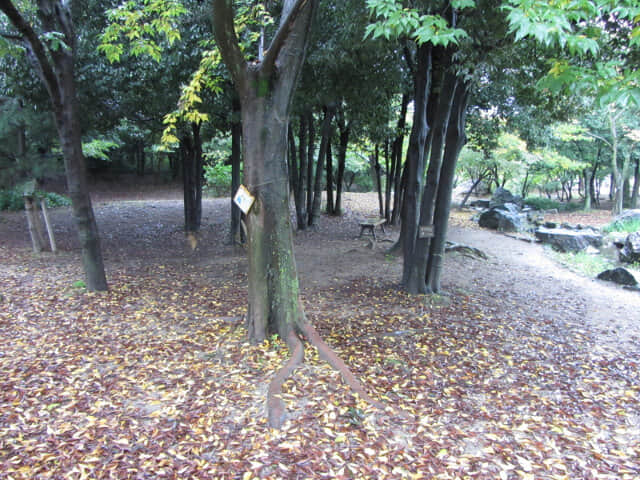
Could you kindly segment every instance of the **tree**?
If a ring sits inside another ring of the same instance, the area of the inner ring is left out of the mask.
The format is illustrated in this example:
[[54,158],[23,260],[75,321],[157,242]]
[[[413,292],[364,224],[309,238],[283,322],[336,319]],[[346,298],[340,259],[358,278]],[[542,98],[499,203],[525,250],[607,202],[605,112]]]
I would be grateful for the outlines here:
[[[74,69],[74,58],[76,46],[76,36],[69,3],[61,0],[39,0],[36,9],[37,22],[30,22],[26,14],[19,11],[11,0],[0,0],[0,9],[7,17],[17,32],[11,38],[21,42],[46,89],[50,98],[64,158],[67,185],[82,251],[82,258],[86,279],[87,289],[92,290],[107,290],[107,285],[98,230],[93,211],[87,183],[86,161],[83,155],[80,126],[77,114]],[[40,27],[40,34],[35,30]]]
[[293,250],[292,230],[289,213],[289,193],[287,165],[288,130],[291,102],[297,78],[303,61],[314,11],[318,0],[285,0],[282,5],[281,20],[272,38],[269,48],[249,62],[240,47],[234,23],[234,9],[232,0],[214,0],[212,5],[215,37],[221,55],[230,72],[241,103],[245,183],[256,200],[247,215],[249,270],[249,306],[247,316],[247,328],[251,342],[260,342],[272,333],[277,333],[287,343],[292,355],[270,384],[268,394],[268,411],[270,424],[278,428],[285,419],[284,402],[276,396],[287,377],[303,359],[302,336],[312,343],[333,366],[341,371],[345,380],[365,399],[374,403],[345,365],[322,340],[311,323],[306,319],[299,297],[299,285]]

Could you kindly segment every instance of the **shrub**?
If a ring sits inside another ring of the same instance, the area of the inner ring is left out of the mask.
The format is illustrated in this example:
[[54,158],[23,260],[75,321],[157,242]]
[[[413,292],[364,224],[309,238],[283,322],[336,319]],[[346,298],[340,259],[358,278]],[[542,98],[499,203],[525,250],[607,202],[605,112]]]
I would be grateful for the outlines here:
[[551,250],[550,254],[555,260],[574,272],[590,277],[594,277],[603,271],[614,267],[614,263],[600,255],[592,255],[585,252],[576,252],[562,253]]
[[551,199],[544,197],[535,197],[531,196],[524,199],[524,204],[533,208],[537,210],[549,210],[556,209],[559,211],[571,211],[580,209],[581,205],[573,203],[567,203],[561,202]]
[[615,221],[602,228],[602,232],[609,233],[613,232],[630,233],[640,231],[640,219],[629,218],[629,219]]
[[[17,211],[24,208],[23,185],[13,187],[12,189],[0,190],[0,211],[6,210]],[[68,197],[51,192],[45,192],[39,191],[35,194],[40,198],[46,198],[48,207],[54,207],[67,206],[71,204],[70,200]]]
[[225,165],[221,162],[210,165],[204,165],[204,173],[207,189],[213,196],[226,196],[230,194],[231,182],[232,165]]

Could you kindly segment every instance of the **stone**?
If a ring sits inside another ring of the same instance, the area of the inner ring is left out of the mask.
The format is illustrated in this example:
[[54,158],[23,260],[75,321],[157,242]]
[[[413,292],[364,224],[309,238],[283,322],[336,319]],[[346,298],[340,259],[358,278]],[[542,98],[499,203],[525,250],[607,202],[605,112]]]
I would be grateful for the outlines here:
[[635,220],[640,221],[640,209],[628,209],[630,210],[625,210],[613,220],[614,223],[619,222],[633,221]]
[[635,232],[628,235],[620,252],[619,257],[620,261],[624,263],[631,263],[640,262],[640,232]]
[[526,230],[527,225],[526,220],[526,215],[521,214],[518,210],[514,211],[504,205],[503,208],[494,207],[482,213],[479,218],[479,224],[481,227],[505,232],[516,232]]
[[512,203],[521,206],[522,204],[522,198],[518,196],[512,194],[509,190],[499,187],[493,193],[490,203],[490,207],[501,205],[508,203]]
[[630,286],[635,286],[639,283],[634,276],[634,275],[624,268],[619,267],[613,269],[607,270],[600,273],[597,278],[601,280],[608,281],[621,285]]
[[469,205],[472,207],[477,208],[486,209],[490,208],[490,200],[480,199],[479,199],[472,201]]
[[552,229],[541,227],[535,231],[535,236],[538,241],[551,245],[556,250],[563,252],[576,252],[585,250],[589,246],[596,248],[602,247],[602,235],[592,230],[582,230],[578,231],[566,228],[556,228]]

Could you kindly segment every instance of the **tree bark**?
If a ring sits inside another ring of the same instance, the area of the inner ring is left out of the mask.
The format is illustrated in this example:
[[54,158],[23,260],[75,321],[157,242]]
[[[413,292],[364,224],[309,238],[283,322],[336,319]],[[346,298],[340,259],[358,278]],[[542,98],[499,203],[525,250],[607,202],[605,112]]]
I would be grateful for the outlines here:
[[414,110],[412,130],[410,135],[406,161],[407,176],[404,194],[402,213],[402,219],[399,245],[403,253],[403,268],[402,285],[410,291],[414,290],[413,284],[424,283],[424,275],[417,281],[415,277],[414,253],[418,231],[419,213],[419,204],[423,186],[425,145],[429,127],[427,123],[427,112],[428,100],[431,83],[432,63],[432,47],[428,44],[423,44],[417,48],[417,66],[414,76]]
[[326,208],[327,214],[332,215],[334,214],[334,206],[333,173],[333,163],[332,144],[333,136],[331,132],[327,144],[326,169],[326,190],[327,206]]
[[376,187],[378,196],[379,212],[379,216],[382,218],[384,215],[384,206],[382,186],[381,175],[380,154],[379,150],[379,146],[377,143],[375,146],[373,171],[374,169],[374,176],[376,183]]
[[[409,96],[403,93],[400,114],[397,124],[396,131],[396,136],[393,142],[392,151],[391,167],[387,183],[386,194],[386,206],[385,217],[388,223],[396,225],[399,215],[399,200],[401,196],[401,179],[403,170],[401,167],[402,153],[404,141],[404,131],[406,124],[406,118],[409,100]],[[390,208],[392,189],[393,187],[393,209]]]
[[185,226],[185,232],[197,232],[200,228],[201,224],[202,204],[202,187],[203,167],[202,144],[200,133],[200,123],[191,123],[191,133],[186,133],[181,140],[181,144],[183,152],[183,183]]
[[330,104],[324,107],[324,117],[321,132],[321,140],[319,150],[314,183],[312,208],[309,217],[309,226],[314,225],[321,212],[322,178],[324,167],[324,162],[326,158],[328,144],[330,140],[331,124],[336,111],[336,104]]
[[77,117],[74,66],[76,39],[69,3],[56,0],[39,0],[37,14],[43,30],[47,32],[60,32],[64,37],[65,47],[50,48],[33,29],[30,23],[23,17],[10,0],[0,0],[0,11],[4,12],[23,40],[28,55],[48,92],[53,108],[54,116],[63,154],[68,192],[71,199],[73,215],[80,242],[87,289],[95,291],[107,290],[107,285],[98,230],[90,198],[87,179],[86,163],[82,150],[80,125]]
[[640,159],[635,159],[634,178],[634,182],[632,191],[630,208],[634,209],[638,208],[638,199],[640,187]]
[[450,213],[456,167],[460,152],[466,141],[465,131],[467,110],[469,99],[469,84],[459,80],[455,90],[453,103],[446,131],[446,139],[443,160],[438,187],[434,219],[434,236],[430,244],[429,257],[426,274],[427,287],[431,291],[437,293],[441,290],[440,281],[442,269],[442,264],[445,248],[449,214]]
[[214,33],[221,55],[232,76],[241,101],[243,126],[243,150],[245,165],[245,182],[256,200],[247,215],[249,272],[247,327],[249,338],[254,343],[263,341],[268,334],[276,332],[286,341],[292,356],[276,375],[269,387],[267,401],[269,422],[272,427],[280,427],[286,418],[283,401],[277,397],[284,381],[302,360],[303,354],[301,339],[305,338],[317,348],[321,356],[342,373],[343,378],[364,400],[378,406],[382,406],[369,397],[350,371],[321,339],[312,325],[306,320],[299,296],[299,284],[293,250],[293,236],[289,212],[289,194],[286,155],[290,107],[295,85],[303,60],[313,12],[317,5],[317,0],[285,0],[280,25],[265,54],[263,61],[249,64],[244,59],[234,28],[233,2],[229,0],[213,0]]
[[315,141],[315,126],[313,113],[310,110],[307,114],[308,135],[307,160],[307,180],[306,203],[306,220],[308,225],[311,225],[311,217],[313,206],[313,169],[314,163]]
[[336,199],[333,214],[337,216],[342,215],[342,196],[344,181],[344,175],[346,163],[346,157],[350,134],[350,126],[345,121],[344,114],[338,115],[339,139],[338,164],[338,168],[336,180]]
[[232,104],[233,111],[231,125],[232,147],[231,155],[232,173],[232,180],[230,202],[231,206],[230,233],[229,244],[237,243],[244,244],[246,240],[241,227],[241,209],[234,203],[233,198],[241,183],[241,168],[242,156],[241,152],[242,130],[240,103],[235,95]]
[[300,118],[299,135],[299,151],[298,155],[299,159],[299,168],[297,182],[297,188],[294,194],[295,207],[296,211],[297,226],[299,230],[305,230],[307,226],[307,213],[305,200],[307,187],[307,147],[307,120],[305,116],[301,114]]

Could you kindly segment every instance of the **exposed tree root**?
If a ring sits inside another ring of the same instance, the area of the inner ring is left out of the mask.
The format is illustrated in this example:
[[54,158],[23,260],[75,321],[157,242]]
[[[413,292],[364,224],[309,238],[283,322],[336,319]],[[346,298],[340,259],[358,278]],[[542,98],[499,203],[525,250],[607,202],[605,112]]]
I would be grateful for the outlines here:
[[270,383],[268,390],[267,397],[268,424],[273,428],[280,428],[286,419],[286,411],[284,401],[275,395],[280,393],[285,381],[302,362],[304,358],[304,351],[302,342],[293,330],[291,330],[286,341],[291,353],[291,357],[276,374]]
[[[277,396],[281,391],[285,381],[302,362],[304,358],[303,344],[299,336],[292,330],[286,339],[291,355],[290,359],[281,367],[269,385],[267,397],[268,424],[273,428],[280,428],[287,418],[285,405],[282,399]],[[353,374],[345,363],[320,336],[315,328],[305,320],[298,327],[308,342],[318,350],[320,358],[326,361],[333,368],[340,373],[345,383],[366,402],[381,410],[386,407],[383,403],[372,398],[365,390],[362,384]]]

